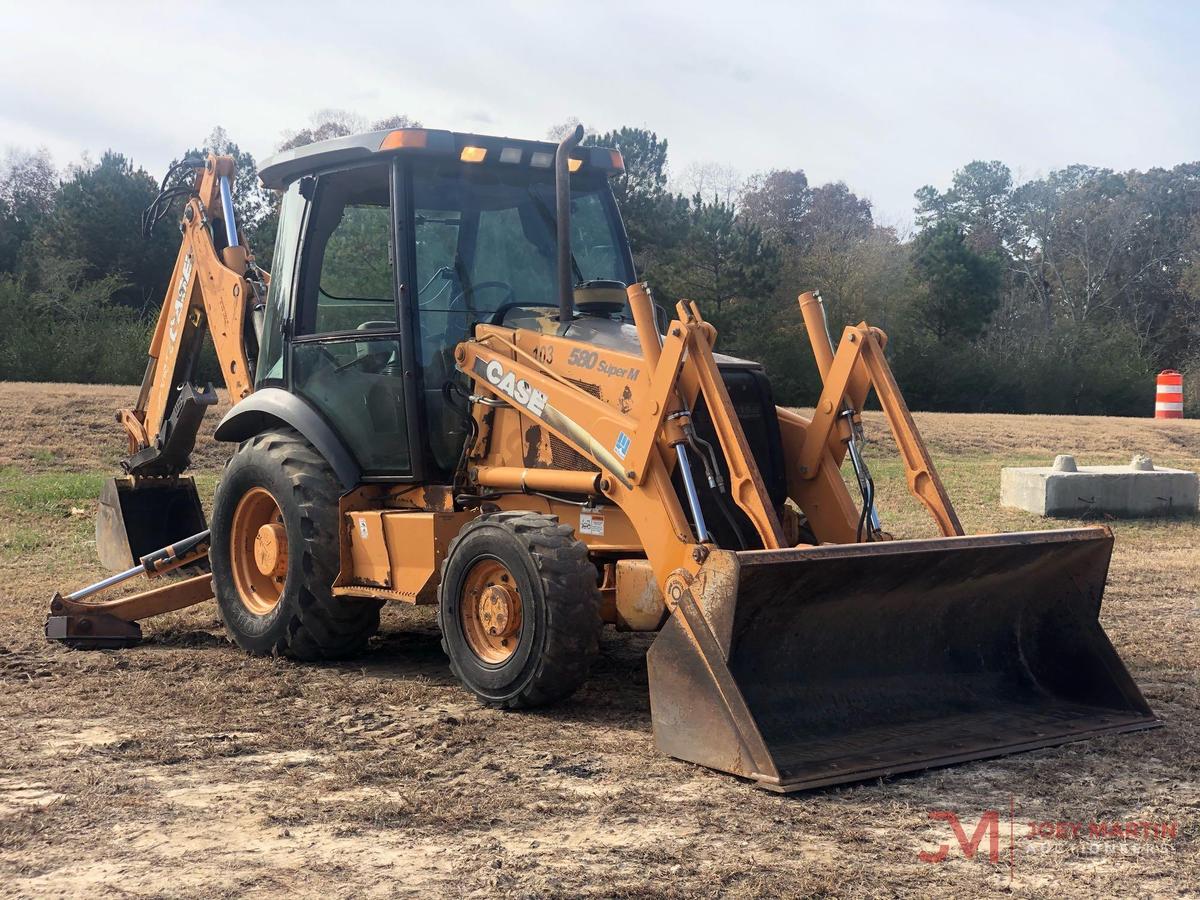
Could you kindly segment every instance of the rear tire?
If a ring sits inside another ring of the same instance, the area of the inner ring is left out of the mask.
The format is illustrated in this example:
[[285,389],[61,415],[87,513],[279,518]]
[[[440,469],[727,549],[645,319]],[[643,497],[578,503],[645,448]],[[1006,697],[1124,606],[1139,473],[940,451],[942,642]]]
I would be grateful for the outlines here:
[[[443,638],[442,646],[458,679],[488,705],[512,709],[544,705],[570,696],[585,680],[599,649],[601,598],[586,546],[556,516],[524,512],[502,512],[481,517],[467,525],[451,543],[443,564],[437,617]],[[496,630],[496,618],[482,619],[499,608],[505,611]],[[514,620],[519,624],[508,647],[503,639],[514,627]],[[476,609],[487,610],[477,618]],[[489,635],[488,625],[497,631]]]
[[[282,655],[302,660],[341,659],[358,654],[378,628],[381,602],[332,596],[332,585],[340,566],[339,484],[328,462],[297,432],[288,428],[264,432],[242,443],[227,464],[214,498],[211,552],[214,590],[222,620],[236,645],[254,655]],[[265,573],[257,565],[254,527],[275,529],[278,569]]]

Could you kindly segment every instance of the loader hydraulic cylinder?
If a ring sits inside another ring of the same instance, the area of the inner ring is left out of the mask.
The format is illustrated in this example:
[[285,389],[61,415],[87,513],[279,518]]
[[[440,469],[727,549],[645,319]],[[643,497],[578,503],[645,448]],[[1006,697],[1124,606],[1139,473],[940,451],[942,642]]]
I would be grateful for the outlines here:
[[684,443],[676,443],[675,448],[686,495],[696,528],[698,542],[703,543],[709,542],[710,538],[701,507]]

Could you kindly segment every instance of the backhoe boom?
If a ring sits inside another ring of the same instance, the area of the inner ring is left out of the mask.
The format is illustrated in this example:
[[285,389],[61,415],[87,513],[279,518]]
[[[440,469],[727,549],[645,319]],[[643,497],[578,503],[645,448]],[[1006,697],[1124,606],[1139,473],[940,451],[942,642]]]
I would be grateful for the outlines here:
[[127,473],[137,476],[177,476],[185,470],[205,408],[217,401],[212,390],[193,384],[194,369],[206,332],[211,334],[224,381],[234,402],[251,394],[257,336],[248,315],[262,301],[259,274],[231,219],[232,213],[231,186],[235,163],[231,157],[210,155],[196,170],[194,190],[187,197],[180,226],[182,242],[149,349],[149,360],[135,407],[118,411],[118,418],[128,434],[130,456],[122,463]]

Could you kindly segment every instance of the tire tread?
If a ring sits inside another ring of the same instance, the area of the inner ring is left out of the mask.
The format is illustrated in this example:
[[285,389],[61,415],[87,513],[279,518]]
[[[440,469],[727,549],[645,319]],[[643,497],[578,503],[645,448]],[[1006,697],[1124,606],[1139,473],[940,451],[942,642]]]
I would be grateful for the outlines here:
[[266,455],[269,466],[276,467],[285,474],[300,516],[300,529],[303,540],[301,567],[304,577],[297,587],[297,601],[286,623],[270,648],[270,654],[309,661],[344,659],[359,654],[379,627],[379,612],[383,602],[335,597],[331,591],[339,567],[340,537],[338,529],[340,489],[334,472],[324,458],[297,432],[291,429],[279,429],[261,433],[243,442],[226,467],[243,454]]
[[[517,694],[504,700],[479,698],[489,706],[508,709],[529,708],[553,703],[574,693],[585,681],[592,664],[599,654],[599,637],[602,626],[600,593],[596,583],[596,570],[589,558],[587,546],[576,538],[570,526],[560,524],[556,516],[534,512],[503,511],[483,515],[462,529],[449,545],[442,566],[443,586],[448,563],[464,537],[476,528],[498,525],[515,536],[532,558],[546,603],[546,638],[533,672]],[[441,645],[457,678],[465,684],[469,684],[445,638],[447,624],[443,620],[445,603],[439,603],[438,617],[442,632]]]

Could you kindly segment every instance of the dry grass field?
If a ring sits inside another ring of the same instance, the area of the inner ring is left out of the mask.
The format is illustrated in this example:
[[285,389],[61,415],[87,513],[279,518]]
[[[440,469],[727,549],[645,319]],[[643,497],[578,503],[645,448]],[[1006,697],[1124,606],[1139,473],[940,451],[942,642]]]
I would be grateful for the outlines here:
[[[0,828],[0,894],[16,895],[213,897],[250,895],[663,897],[718,896],[1200,896],[1200,520],[1114,521],[1117,545],[1101,620],[1164,728],[792,797],[761,792],[738,780],[660,756],[651,739],[644,656],[649,637],[606,632],[601,659],[588,685],[568,703],[531,714],[482,709],[450,676],[429,609],[387,608],[382,631],[363,658],[347,664],[314,666],[246,656],[226,641],[211,603],[147,622],[142,646],[118,652],[75,652],[45,643],[40,630],[52,590],[77,587],[101,575],[91,538],[96,494],[124,449],[111,411],[134,398],[133,388],[0,384]],[[1083,463],[1122,462],[1140,450],[1161,464],[1200,469],[1200,422],[1030,416],[917,415],[968,531],[1035,529],[1056,524],[998,507],[1000,467],[1048,462],[1056,452],[1074,451]],[[931,534],[932,527],[905,494],[881,420],[869,415],[869,456],[880,484],[883,521],[901,537]],[[987,840],[970,860],[934,812],[954,811],[968,834],[989,809],[999,812],[1000,860],[990,861]],[[1087,837],[1088,823],[1175,823],[1175,833]],[[207,499],[226,450],[205,435],[194,462]],[[1029,823],[1083,823],[1083,835],[1044,833],[1031,837]],[[918,858],[945,842],[951,850],[940,864]]]

